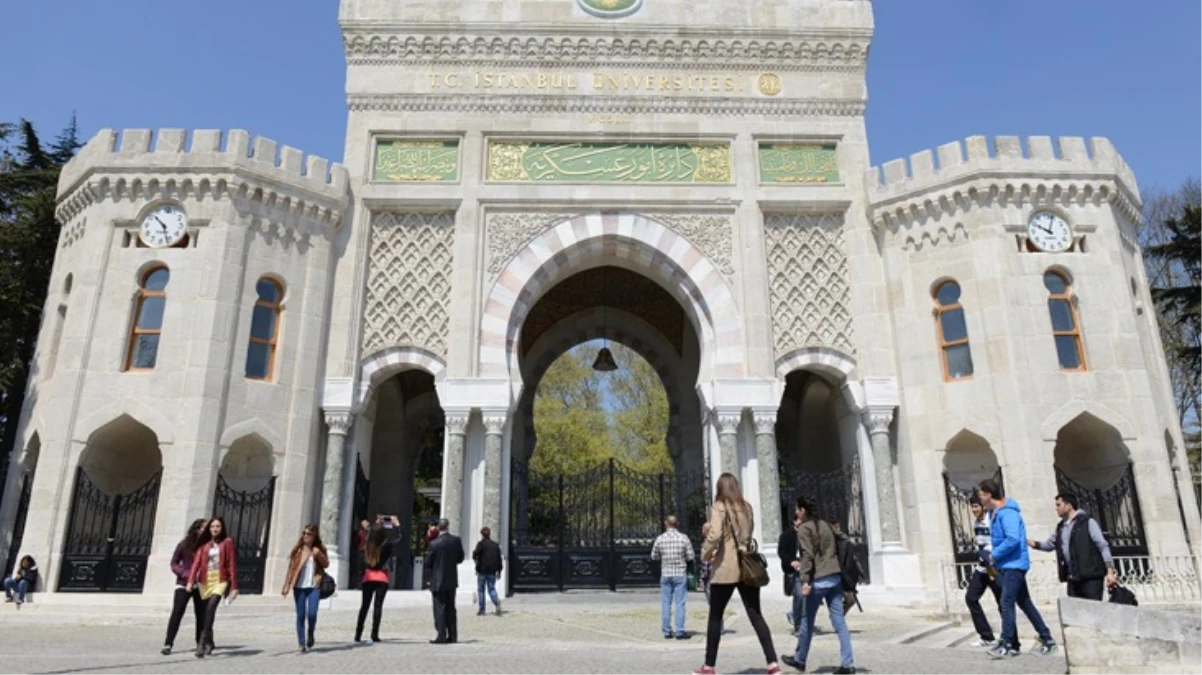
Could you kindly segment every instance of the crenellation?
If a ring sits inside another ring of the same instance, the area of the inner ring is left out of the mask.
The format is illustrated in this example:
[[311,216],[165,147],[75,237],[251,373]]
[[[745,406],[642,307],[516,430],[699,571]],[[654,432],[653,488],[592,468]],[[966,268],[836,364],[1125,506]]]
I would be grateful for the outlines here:
[[177,153],[184,152],[187,135],[186,129],[163,129],[158,132],[155,148],[155,153]]
[[996,153],[999,158],[1008,159],[1019,159],[1023,158],[1023,152],[1021,139],[1017,136],[998,136],[995,140]]
[[940,170],[946,170],[956,167],[964,163],[963,149],[959,141],[955,141],[941,145],[937,148]]
[[910,165],[912,173],[915,178],[919,178],[929,176],[935,173],[934,157],[930,150],[924,150],[910,155]]
[[277,145],[276,141],[263,137],[255,136],[253,142],[253,151],[250,157],[257,163],[272,168],[277,168]]
[[1052,139],[1048,136],[1033,136],[1028,138],[1028,145],[1032,159],[1041,160],[1052,160],[1056,158],[1055,150],[1052,143]]

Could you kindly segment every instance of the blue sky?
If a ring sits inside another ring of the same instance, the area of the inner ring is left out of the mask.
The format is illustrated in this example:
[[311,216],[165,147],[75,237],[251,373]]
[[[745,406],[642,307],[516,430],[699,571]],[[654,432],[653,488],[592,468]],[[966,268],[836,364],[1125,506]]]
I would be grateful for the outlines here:
[[[868,126],[874,164],[974,134],[1109,136],[1136,171],[1142,187],[1171,188],[1199,172],[1202,141],[1200,34],[1202,3],[1193,0],[875,0],[877,33],[870,60]],[[318,155],[340,158],[345,124],[343,59],[334,0],[206,0],[202,3],[155,0],[28,0],[6,4],[0,35],[0,120],[33,119],[45,137],[53,136],[75,109],[86,136],[103,127],[243,128]]]

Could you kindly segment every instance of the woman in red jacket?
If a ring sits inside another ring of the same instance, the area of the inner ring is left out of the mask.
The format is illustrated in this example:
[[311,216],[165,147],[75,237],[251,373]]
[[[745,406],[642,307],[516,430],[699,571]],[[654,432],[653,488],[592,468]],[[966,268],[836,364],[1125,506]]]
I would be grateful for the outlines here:
[[212,637],[216,611],[223,597],[228,595],[231,600],[238,595],[236,576],[236,549],[234,541],[227,534],[223,518],[217,517],[209,521],[204,533],[199,540],[186,591],[190,594],[194,585],[199,588],[205,611],[201,642],[197,647],[196,656],[202,658],[212,652],[213,644]]

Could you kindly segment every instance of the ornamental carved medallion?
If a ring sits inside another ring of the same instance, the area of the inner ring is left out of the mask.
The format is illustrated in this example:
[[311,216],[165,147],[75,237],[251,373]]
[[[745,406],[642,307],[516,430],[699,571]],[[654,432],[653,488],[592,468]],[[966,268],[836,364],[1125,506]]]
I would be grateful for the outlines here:
[[596,17],[609,19],[625,17],[634,14],[643,6],[645,0],[577,0],[578,5],[586,12]]
[[843,218],[838,214],[806,215],[769,214],[765,219],[765,232],[768,255],[770,294],[776,355],[778,359],[795,349],[814,346],[831,347],[849,355],[855,354],[850,307],[850,293]]

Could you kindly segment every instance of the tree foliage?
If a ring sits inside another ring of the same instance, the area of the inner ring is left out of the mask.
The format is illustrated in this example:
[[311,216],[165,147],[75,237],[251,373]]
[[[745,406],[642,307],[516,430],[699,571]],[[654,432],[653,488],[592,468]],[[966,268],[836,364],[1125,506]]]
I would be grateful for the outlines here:
[[616,458],[635,469],[653,473],[672,473],[673,466],[666,444],[669,404],[662,382],[650,364],[635,352],[619,344],[608,344],[620,368],[610,373],[598,373],[591,368],[599,346],[593,343],[585,343],[566,352],[549,367],[538,386],[534,407],[534,423],[537,442],[530,468],[537,473],[580,473],[604,460]]
[[1202,190],[1197,180],[1189,180],[1173,193],[1153,193],[1146,199],[1140,238],[1151,295],[1156,306],[1158,326],[1170,373],[1175,400],[1191,463],[1197,467],[1202,449],[1202,383],[1199,378],[1202,367],[1202,287],[1199,282],[1202,275]]
[[50,146],[43,145],[32,122],[0,123],[0,451],[6,459],[16,440],[16,428],[24,398],[60,230],[54,211],[58,178],[61,167],[74,156],[79,146],[77,122],[73,119]]

